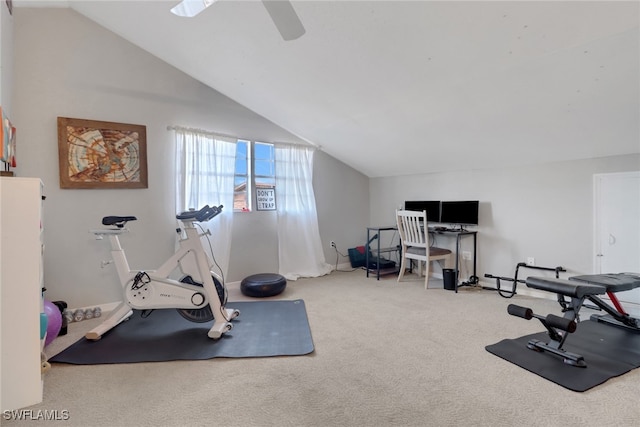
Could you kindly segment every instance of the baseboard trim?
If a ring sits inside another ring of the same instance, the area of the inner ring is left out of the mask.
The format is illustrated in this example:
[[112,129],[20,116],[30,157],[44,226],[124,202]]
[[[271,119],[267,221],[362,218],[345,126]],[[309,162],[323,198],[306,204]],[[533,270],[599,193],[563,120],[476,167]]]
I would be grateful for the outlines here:
[[348,262],[346,263],[342,263],[335,265],[337,264],[332,264],[331,267],[331,271],[340,271],[347,272],[357,270],[363,268],[361,267],[355,267],[357,268],[352,267],[350,263]]

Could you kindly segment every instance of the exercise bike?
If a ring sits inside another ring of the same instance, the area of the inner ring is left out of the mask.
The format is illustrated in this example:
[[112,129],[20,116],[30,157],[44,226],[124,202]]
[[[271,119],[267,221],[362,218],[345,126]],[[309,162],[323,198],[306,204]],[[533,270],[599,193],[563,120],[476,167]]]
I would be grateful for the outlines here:
[[[102,224],[111,228],[91,230],[98,241],[108,237],[111,247],[112,261],[103,261],[102,267],[114,262],[123,291],[123,300],[101,324],[86,333],[85,338],[89,340],[98,340],[107,332],[122,322],[129,319],[134,309],[141,310],[143,315],[148,315],[155,309],[176,309],[186,319],[193,322],[202,323],[215,320],[208,333],[208,338],[217,339],[233,328],[231,321],[241,313],[237,310],[225,308],[226,300],[226,289],[218,276],[211,269],[212,264],[202,245],[201,237],[210,233],[199,233],[195,223],[208,221],[222,212],[222,206],[212,207],[208,205],[197,211],[180,212],[176,217],[184,226],[176,230],[180,236],[179,249],[155,271],[142,271],[130,270],[125,253],[119,242],[119,235],[129,231],[125,227],[127,222],[137,220],[135,216],[108,216],[103,218]],[[177,271],[182,274],[181,280],[177,280],[169,277]]]

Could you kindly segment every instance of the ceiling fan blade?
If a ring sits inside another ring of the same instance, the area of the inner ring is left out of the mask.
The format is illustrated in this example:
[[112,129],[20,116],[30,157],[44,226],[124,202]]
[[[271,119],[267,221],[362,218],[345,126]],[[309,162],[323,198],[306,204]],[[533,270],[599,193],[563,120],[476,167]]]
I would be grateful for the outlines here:
[[183,0],[183,1],[171,9],[172,13],[178,16],[185,17],[191,17],[195,16],[204,10],[217,0]]
[[262,2],[279,32],[285,41],[295,40],[305,34],[305,29],[303,25],[290,2],[285,0],[263,0]]

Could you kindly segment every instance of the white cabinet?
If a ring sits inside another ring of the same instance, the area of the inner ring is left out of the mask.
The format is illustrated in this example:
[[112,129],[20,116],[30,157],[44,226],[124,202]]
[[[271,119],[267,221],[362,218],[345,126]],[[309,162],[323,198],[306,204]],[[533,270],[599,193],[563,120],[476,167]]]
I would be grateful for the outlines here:
[[40,314],[42,310],[43,267],[42,212],[42,183],[38,178],[1,177],[0,182],[0,350],[0,379],[1,383],[0,406],[2,411],[17,409],[42,402],[43,394],[43,384],[41,365]]

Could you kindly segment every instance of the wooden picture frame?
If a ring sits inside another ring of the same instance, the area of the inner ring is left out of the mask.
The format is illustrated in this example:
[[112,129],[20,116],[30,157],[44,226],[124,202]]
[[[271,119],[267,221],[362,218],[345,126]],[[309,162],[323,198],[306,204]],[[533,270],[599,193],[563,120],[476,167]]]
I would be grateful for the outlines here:
[[146,126],[140,125],[81,119],[58,117],[58,136],[60,187],[66,189],[125,189],[148,188],[146,137]]

